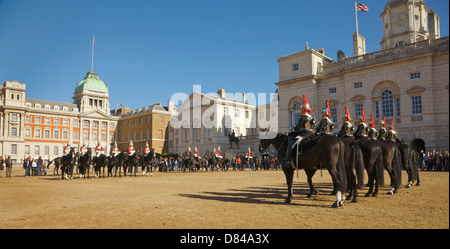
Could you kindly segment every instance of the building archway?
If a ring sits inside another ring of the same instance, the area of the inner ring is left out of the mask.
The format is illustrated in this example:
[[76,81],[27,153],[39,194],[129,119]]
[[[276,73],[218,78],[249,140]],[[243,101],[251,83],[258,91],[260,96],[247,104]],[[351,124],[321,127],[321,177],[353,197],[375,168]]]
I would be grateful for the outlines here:
[[421,150],[426,151],[425,142],[423,139],[419,138],[414,138],[416,139],[411,140],[410,145],[416,152],[419,152]]

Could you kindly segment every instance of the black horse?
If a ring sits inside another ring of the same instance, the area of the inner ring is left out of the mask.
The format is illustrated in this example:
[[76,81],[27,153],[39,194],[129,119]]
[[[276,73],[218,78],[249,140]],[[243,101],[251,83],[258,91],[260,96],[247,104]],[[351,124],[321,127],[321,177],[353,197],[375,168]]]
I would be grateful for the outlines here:
[[[297,156],[296,153],[292,153],[288,161],[293,161],[290,163],[286,163],[282,165],[288,187],[288,196],[285,201],[287,204],[291,202],[293,191],[292,192],[293,177],[295,169],[310,169],[317,168],[319,165],[329,171],[336,191],[336,200],[331,207],[338,207],[343,205],[345,199],[346,187],[346,175],[344,159],[344,154],[345,146],[343,142],[335,136],[327,135],[323,135],[320,139],[311,146],[303,149]],[[287,135],[283,134],[278,134],[274,139],[260,139],[260,151],[265,151],[268,147],[269,143],[273,145],[277,151],[278,159],[280,161],[284,160],[288,146]]]
[[148,152],[148,153],[141,157],[139,159],[141,165],[142,175],[143,177],[144,175],[148,176],[148,175],[149,170],[152,177],[153,173],[153,164],[153,160],[156,156],[156,154],[154,150],[153,149]]
[[233,142],[236,143],[237,148],[239,148],[239,138],[234,135],[234,131],[232,134],[230,132],[228,135],[230,146],[231,149],[232,147]]
[[402,168],[407,172],[408,176],[408,182],[405,188],[409,188],[412,187],[413,182],[416,181],[416,186],[420,186],[420,179],[419,175],[417,157],[415,152],[413,148],[409,145],[398,140],[395,143],[395,144],[399,150],[401,155],[401,160]]
[[101,173],[103,178],[105,177],[105,167],[107,167],[109,163],[107,155],[101,154],[98,156],[94,156],[93,158],[93,162],[95,175],[100,177],[100,173]]
[[[79,169],[80,178],[89,178],[89,173],[92,157],[92,149],[90,148],[88,148],[86,153],[82,154],[84,155],[79,156],[78,171]],[[87,173],[87,177],[86,175]]]
[[63,157],[57,157],[55,158],[48,163],[47,168],[48,170],[50,166],[53,162],[55,164],[54,171],[54,175],[59,175],[59,169],[60,169],[63,162]]
[[137,151],[132,155],[128,155],[128,153],[126,152],[122,152],[122,154],[124,158],[124,174],[126,177],[126,171],[129,170],[130,170],[130,176],[132,176],[133,172],[133,168],[134,170],[134,175],[136,178],[137,169],[138,171],[139,160],[139,156],[137,155],[138,151]]
[[[56,160],[58,158],[55,158],[55,165],[56,165],[56,161],[60,161],[61,175],[61,179],[67,178],[65,179],[73,179],[73,169],[75,165],[76,160],[77,160],[74,148],[71,148],[68,154],[65,155],[61,157],[60,156],[61,160]],[[48,168],[51,162],[47,165],[47,169]],[[70,174],[70,178],[69,176]]]
[[400,152],[394,143],[388,141],[382,140],[373,140],[379,144],[382,150],[383,158],[383,162],[384,168],[389,174],[391,180],[390,189],[388,192],[389,195],[396,193],[399,188],[401,184],[402,172],[400,157],[401,157]]

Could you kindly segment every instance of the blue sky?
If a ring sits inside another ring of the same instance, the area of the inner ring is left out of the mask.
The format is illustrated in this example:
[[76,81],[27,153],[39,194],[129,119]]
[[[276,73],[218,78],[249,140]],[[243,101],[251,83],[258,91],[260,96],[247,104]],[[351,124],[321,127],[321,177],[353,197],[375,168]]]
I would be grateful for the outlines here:
[[[108,84],[111,109],[115,108],[117,103],[133,109],[161,102],[164,106],[175,92],[192,93],[193,85],[201,84],[203,93],[215,92],[220,88],[225,88],[227,92],[271,93],[275,91],[278,78],[278,58],[284,55],[303,50],[307,41],[313,49],[324,48],[326,55],[336,60],[336,53],[340,48],[347,56],[352,57],[352,35],[355,31],[354,1],[346,0],[301,1],[287,0],[145,0],[110,1],[104,0],[0,0],[0,80],[16,80],[27,84],[27,97],[54,101],[71,102],[76,84],[83,79],[91,67],[91,50],[92,36],[95,35],[94,71]],[[381,14],[387,1],[366,0],[361,2],[369,7],[369,13],[358,12],[359,31],[366,39],[367,52],[379,51],[382,34]],[[436,11],[440,19],[442,37],[449,35],[449,0],[428,0],[426,6]]]

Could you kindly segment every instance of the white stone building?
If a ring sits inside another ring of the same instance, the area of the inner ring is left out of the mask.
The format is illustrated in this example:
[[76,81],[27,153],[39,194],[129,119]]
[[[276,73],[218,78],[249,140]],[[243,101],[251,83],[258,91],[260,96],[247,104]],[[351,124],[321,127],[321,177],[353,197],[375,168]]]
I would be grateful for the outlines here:
[[413,8],[413,0],[389,0],[381,15],[384,34],[380,44],[382,50],[370,53],[365,53],[364,37],[354,34],[354,56],[348,59],[339,49],[336,62],[324,54],[324,49],[313,49],[306,46],[304,50],[279,58],[279,82],[277,82],[279,97],[279,132],[286,132],[297,123],[300,113],[299,105],[302,101],[301,95],[305,94],[312,109],[319,106],[312,114],[318,119],[327,99],[330,101],[331,114],[336,125],[335,132],[339,131],[342,125],[341,119],[346,105],[354,121],[363,106],[367,121],[372,113],[377,124],[384,114],[388,124],[392,118],[399,137],[407,142],[424,140],[427,150],[445,150],[449,148],[449,37],[440,38],[439,18],[433,10],[428,10],[424,1],[416,0]]

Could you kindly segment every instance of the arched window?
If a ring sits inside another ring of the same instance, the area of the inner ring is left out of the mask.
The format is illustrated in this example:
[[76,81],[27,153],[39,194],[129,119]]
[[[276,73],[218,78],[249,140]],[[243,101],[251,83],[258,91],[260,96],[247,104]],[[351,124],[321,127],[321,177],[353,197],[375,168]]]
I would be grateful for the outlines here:
[[301,116],[301,104],[297,102],[297,103],[294,104],[292,112],[292,119],[291,117],[292,123],[291,121],[291,126],[293,126],[297,125],[298,122]]
[[386,90],[382,92],[381,107],[382,111],[382,115],[385,115],[385,117],[393,117],[394,115],[394,106],[393,102],[392,91],[388,90]]

